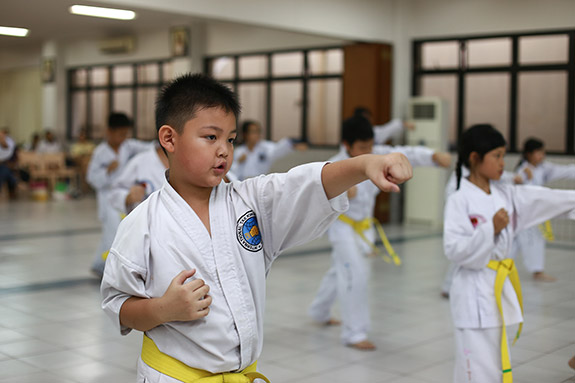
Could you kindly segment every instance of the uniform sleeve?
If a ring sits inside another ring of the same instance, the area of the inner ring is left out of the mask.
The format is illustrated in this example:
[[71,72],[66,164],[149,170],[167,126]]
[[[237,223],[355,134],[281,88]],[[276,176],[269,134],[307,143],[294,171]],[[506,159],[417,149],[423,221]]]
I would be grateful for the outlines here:
[[142,229],[145,225],[145,220],[130,219],[129,215],[120,225],[106,262],[100,289],[102,297],[102,309],[112,320],[123,335],[127,334],[132,330],[120,324],[120,311],[123,304],[127,299],[133,296],[144,298],[149,298],[146,293],[145,284],[147,273],[143,259],[149,252],[149,234]]
[[453,194],[448,200],[445,207],[444,230],[443,238],[445,255],[451,261],[463,267],[474,269],[482,269],[487,265],[491,258],[492,253],[495,247],[495,242],[494,227],[492,221],[492,217],[488,217],[486,222],[478,224],[476,228],[474,228],[468,215],[466,207],[466,201]]
[[378,145],[382,145],[386,143],[390,139],[397,134],[403,131],[403,122],[400,118],[396,118],[387,123],[383,125],[373,126],[374,136],[374,143]]
[[553,163],[549,162],[545,162],[541,165],[544,166],[545,182],[546,183],[562,179],[575,179],[575,164],[570,164],[566,165]]
[[396,146],[376,145],[373,149],[373,153],[377,154],[400,153],[404,154],[407,158],[413,167],[426,166],[436,166],[432,158],[434,152],[432,149],[421,146]]
[[323,234],[334,220],[349,207],[346,192],[328,201],[321,179],[321,173],[325,163],[313,163],[298,166],[285,173],[275,174],[253,178],[244,182],[249,186],[248,193],[256,196],[254,202],[257,207],[256,215],[260,221],[265,254],[272,259],[288,248],[313,240]]
[[123,213],[127,213],[125,201],[131,188],[136,182],[137,173],[136,169],[138,165],[136,161],[130,161],[111,185],[109,194],[108,195],[108,201],[113,208]]
[[575,219],[575,191],[571,190],[560,190],[531,185],[519,185],[510,187],[515,211],[515,216],[512,221],[515,226],[515,231],[519,231],[537,225],[555,217],[562,215],[569,219]]
[[86,179],[89,184],[97,190],[101,189],[110,185],[112,177],[108,174],[107,169],[109,163],[105,163],[102,159],[102,151],[97,148],[94,152],[91,158],[88,166]]
[[153,141],[143,141],[135,139],[130,139],[129,143],[131,152],[132,153],[131,157],[132,157],[137,154],[151,149],[155,146]]
[[277,142],[268,142],[268,145],[266,145],[266,150],[268,158],[273,162],[280,158],[281,158],[289,154],[294,150],[292,140],[289,138],[284,138]]

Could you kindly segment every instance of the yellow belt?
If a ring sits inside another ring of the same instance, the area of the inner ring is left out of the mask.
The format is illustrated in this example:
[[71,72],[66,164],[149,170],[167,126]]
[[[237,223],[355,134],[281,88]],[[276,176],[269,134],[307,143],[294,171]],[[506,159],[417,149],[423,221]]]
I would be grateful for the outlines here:
[[548,220],[543,223],[544,224],[539,225],[539,227],[545,239],[550,242],[554,241],[555,237],[552,229],[551,222]]
[[[523,309],[521,287],[518,273],[516,268],[512,259],[505,259],[500,261],[491,260],[487,266],[487,267],[497,272],[494,288],[496,301],[502,320],[501,353],[501,358],[503,378],[503,383],[513,383],[512,373],[507,342],[506,328],[503,313],[501,300],[504,283],[508,277],[514,288],[523,314]],[[520,323],[517,333],[513,342],[514,345],[522,330],[523,323]]]
[[193,368],[170,356],[161,352],[150,337],[144,335],[141,358],[147,365],[163,374],[186,383],[251,383],[256,379],[261,379],[268,383],[270,383],[266,377],[256,371],[257,365],[257,361],[242,371],[237,373],[222,373],[216,374],[203,370]]
[[[397,266],[401,265],[401,261],[397,254],[392,247],[379,221],[375,218],[367,218],[360,221],[356,221],[343,214],[338,217],[338,219],[352,227],[355,232],[360,236],[362,240],[366,243],[377,253],[381,253],[383,259],[388,263],[392,262]],[[376,227],[380,237],[388,254],[388,255],[382,253],[377,248],[374,243],[370,241],[365,237],[364,232],[370,228],[372,224]]]

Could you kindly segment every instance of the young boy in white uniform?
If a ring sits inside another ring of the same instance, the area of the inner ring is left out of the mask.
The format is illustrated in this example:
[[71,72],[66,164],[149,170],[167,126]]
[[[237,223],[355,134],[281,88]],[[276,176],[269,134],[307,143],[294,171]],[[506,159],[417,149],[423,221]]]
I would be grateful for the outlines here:
[[[450,291],[450,302],[455,331],[456,352],[455,357],[454,383],[468,382],[475,383],[512,383],[512,373],[506,331],[506,326],[523,322],[521,291],[518,275],[513,260],[509,258],[513,239],[516,233],[558,215],[568,213],[568,218],[575,219],[575,191],[556,190],[533,186],[514,185],[492,182],[499,179],[503,173],[505,148],[505,141],[502,135],[490,125],[475,125],[463,133],[460,145],[457,169],[457,191],[450,196],[445,207],[444,234],[444,248],[447,258],[457,265]],[[461,178],[463,164],[470,170],[468,178]]]
[[130,120],[124,113],[113,113],[109,115],[106,141],[99,144],[94,151],[89,163],[86,177],[89,184],[95,189],[98,206],[98,217],[102,225],[102,234],[98,250],[94,258],[91,269],[98,276],[102,275],[105,264],[105,257],[112,243],[118,225],[123,216],[108,203],[109,189],[129,160],[140,152],[150,148],[150,143],[128,138],[132,125]]
[[234,149],[234,154],[235,158],[232,166],[231,171],[237,179],[242,180],[268,173],[272,165],[276,160],[289,154],[296,150],[307,150],[307,145],[303,143],[294,144],[294,141],[290,138],[284,138],[277,142],[274,142],[262,139],[262,129],[260,124],[256,121],[248,120],[242,124],[242,132],[244,143],[238,146]]
[[[370,273],[368,255],[374,250],[355,230],[348,222],[367,223],[361,230],[367,240],[374,244],[374,228],[369,220],[373,217],[376,196],[381,191],[370,182],[366,181],[358,185],[348,192],[351,207],[345,214],[345,221],[341,219],[333,223],[328,230],[329,239],[332,245],[332,265],[322,280],[320,287],[309,309],[309,314],[315,321],[325,324],[340,324],[331,318],[331,309],[337,298],[339,302],[342,319],[342,330],[341,339],[344,344],[362,350],[373,350],[376,346],[367,338],[370,325],[368,298],[368,284]],[[385,154],[395,152],[403,153],[413,166],[430,166],[439,165],[447,167],[452,159],[448,153],[435,153],[432,149],[421,147],[373,145],[374,134],[370,122],[361,115],[357,114],[344,121],[342,132],[343,150],[328,161],[336,162],[367,153]]]
[[215,375],[222,380],[229,374],[246,376],[248,381],[264,377],[256,371],[256,362],[263,345],[263,318],[265,299],[265,278],[274,259],[286,249],[317,237],[347,206],[345,191],[357,183],[370,179],[385,191],[399,191],[396,184],[411,177],[411,167],[405,156],[398,154],[383,156],[369,155],[329,164],[317,163],[299,166],[284,174],[276,174],[228,183],[222,182],[231,165],[239,106],[234,94],[225,86],[204,75],[185,75],[171,82],[162,92],[156,104],[156,119],[159,141],[168,154],[169,170],[165,185],[133,210],[121,223],[109,254],[102,283],[103,307],[124,335],[135,329],[145,332],[142,355],[138,365],[138,381],[157,382],[193,381],[198,378]]
[[121,215],[126,215],[153,192],[161,188],[165,180],[165,172],[168,167],[168,162],[167,157],[159,143],[157,143],[144,152],[140,153],[130,160],[111,187],[108,200],[112,207],[119,211]]
[[[522,159],[516,170],[518,176],[522,177],[523,183],[527,185],[534,185],[543,186],[553,181],[561,179],[575,179],[575,164],[564,165],[551,163],[545,160],[545,152],[544,143],[540,140],[533,138],[529,138],[524,144]],[[539,227],[532,227],[519,233],[514,243],[514,254],[518,251],[522,253],[524,266],[533,276],[536,281],[553,282],[556,278],[544,272],[545,260],[545,250],[546,240]]]

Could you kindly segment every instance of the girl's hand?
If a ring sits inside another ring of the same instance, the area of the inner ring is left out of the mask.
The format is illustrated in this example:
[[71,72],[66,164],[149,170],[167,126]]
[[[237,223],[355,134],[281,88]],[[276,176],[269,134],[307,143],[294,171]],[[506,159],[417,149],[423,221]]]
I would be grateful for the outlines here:
[[509,224],[509,217],[507,211],[503,208],[499,209],[493,217],[494,232],[496,236],[497,235]]

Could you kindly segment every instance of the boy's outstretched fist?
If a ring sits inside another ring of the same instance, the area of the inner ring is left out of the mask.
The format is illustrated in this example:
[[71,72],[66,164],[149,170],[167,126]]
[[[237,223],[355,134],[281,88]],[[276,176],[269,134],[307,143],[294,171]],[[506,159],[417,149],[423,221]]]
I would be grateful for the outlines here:
[[371,181],[383,191],[390,192],[399,192],[399,185],[412,178],[413,172],[412,167],[406,156],[400,153],[393,153],[385,155],[368,155],[367,161],[366,174]]

